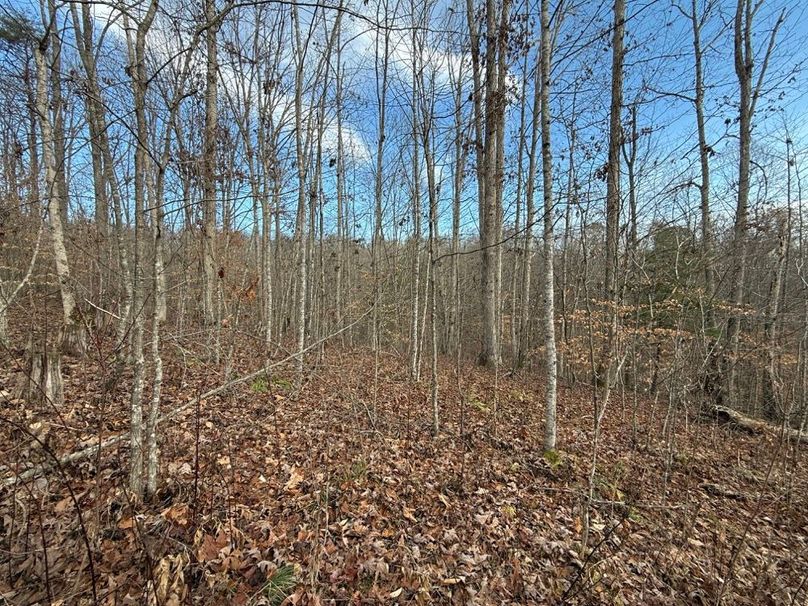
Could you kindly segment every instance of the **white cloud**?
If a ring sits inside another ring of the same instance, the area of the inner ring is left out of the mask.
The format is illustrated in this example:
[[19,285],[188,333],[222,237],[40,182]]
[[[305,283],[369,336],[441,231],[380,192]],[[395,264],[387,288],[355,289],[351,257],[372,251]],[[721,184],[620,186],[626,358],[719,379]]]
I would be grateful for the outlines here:
[[[190,41],[185,40],[172,21],[166,17],[165,12],[161,9],[156,16],[147,38],[148,50],[158,59],[172,63],[179,68],[186,59],[185,51]],[[246,93],[252,97],[251,106],[256,109],[261,93],[253,84],[244,82],[245,76],[235,71],[232,66],[224,62],[219,62],[220,86],[228,88],[220,94],[228,93],[232,96],[239,97]],[[126,39],[125,18],[118,4],[94,3],[93,8],[93,15],[98,24],[125,43]],[[356,162],[365,162],[371,160],[371,153],[358,128],[352,124],[343,121],[342,130],[343,146]],[[273,116],[280,121],[285,116],[289,116],[294,104],[294,98],[290,93],[280,92],[277,98]],[[327,146],[337,149],[338,133],[335,114],[326,115],[326,124],[323,136]],[[135,28],[134,18],[142,17],[149,3],[139,0],[125,8],[129,16],[129,28]],[[192,59],[192,71],[204,71],[203,58],[197,49]],[[316,101],[307,98],[304,102],[304,115],[317,110]],[[292,62],[290,45],[279,50],[283,53],[281,61]]]

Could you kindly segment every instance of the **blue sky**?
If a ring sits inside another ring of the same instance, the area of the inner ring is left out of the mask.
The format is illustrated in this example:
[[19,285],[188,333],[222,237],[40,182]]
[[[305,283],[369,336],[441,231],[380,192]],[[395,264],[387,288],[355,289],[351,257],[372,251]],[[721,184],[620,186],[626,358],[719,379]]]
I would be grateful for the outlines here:
[[[677,186],[691,178],[696,165],[694,112],[687,100],[664,93],[692,95],[692,52],[690,26],[670,0],[628,1],[625,103],[638,102],[638,125],[643,134],[640,139],[640,200],[668,220],[686,220],[693,192]],[[566,2],[572,8],[560,30],[553,86],[554,140],[559,201],[564,199],[568,133],[565,123],[575,122],[580,146],[576,151],[578,179],[592,195],[594,218],[601,186],[593,176],[604,155],[610,53],[607,40],[596,36],[609,25],[611,5],[589,2]],[[776,91],[759,102],[755,150],[771,159],[766,188],[759,191],[769,198],[783,199],[781,172],[772,157],[785,153],[785,130],[787,126],[801,165],[805,163],[808,132],[808,73],[804,70],[808,44],[808,5],[798,0],[765,0],[756,18],[756,50],[765,46],[767,33],[783,9],[787,19],[778,33],[776,49],[769,70],[769,81],[778,84]],[[703,32],[707,94],[708,129],[717,154],[713,160],[716,214],[729,218],[733,205],[732,193],[736,142],[734,120],[737,85],[732,64],[730,23],[735,1],[717,1]],[[377,33],[363,20],[347,16],[343,25],[350,42],[346,55],[353,105],[346,113],[345,137],[353,140],[353,193],[361,210],[370,200],[376,137],[375,72]],[[392,24],[402,31],[393,34],[393,81],[389,92],[385,201],[392,214],[391,231],[406,213],[407,193],[405,174],[412,147],[407,143],[410,121],[407,96],[410,85],[412,50],[406,29],[412,22],[404,9]],[[446,46],[446,36],[429,35],[427,51],[440,75],[438,87],[446,87],[446,70],[458,65],[463,52]],[[451,185],[451,147],[448,136],[437,145],[439,176],[444,177],[441,200],[442,227],[447,225]],[[515,167],[518,141],[520,65],[516,61],[511,70],[517,90],[508,114],[509,167]],[[451,0],[441,0],[434,8],[429,25],[436,30],[464,29],[465,19],[450,13]],[[470,235],[476,231],[473,175],[468,175],[463,230]],[[2,0],[0,10],[17,9],[36,16],[39,4],[30,0]],[[513,217],[515,178],[506,185],[506,216]],[[515,2],[513,14],[528,11],[535,18],[536,1]],[[374,3],[351,2],[352,9],[375,18]],[[334,144],[335,130],[332,113],[325,144]],[[239,74],[223,71],[223,77],[232,87]],[[437,131],[446,133],[452,122],[444,119]],[[362,233],[367,233],[367,213],[361,213]],[[447,110],[449,99],[447,95],[437,108]],[[75,165],[87,162],[79,149]],[[576,117],[570,116],[574,96]],[[151,43],[160,51],[158,38]],[[699,10],[703,10],[704,0],[698,0]],[[680,1],[689,10],[689,0]],[[99,16],[109,12],[99,7]]]

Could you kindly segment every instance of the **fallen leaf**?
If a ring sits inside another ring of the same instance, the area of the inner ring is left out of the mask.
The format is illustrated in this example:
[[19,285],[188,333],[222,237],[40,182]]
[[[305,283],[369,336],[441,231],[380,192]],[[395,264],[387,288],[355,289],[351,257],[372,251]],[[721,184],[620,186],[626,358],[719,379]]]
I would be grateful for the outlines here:
[[293,466],[290,472],[290,476],[289,480],[285,483],[284,489],[290,492],[296,490],[302,481],[304,476],[299,469],[295,466]]

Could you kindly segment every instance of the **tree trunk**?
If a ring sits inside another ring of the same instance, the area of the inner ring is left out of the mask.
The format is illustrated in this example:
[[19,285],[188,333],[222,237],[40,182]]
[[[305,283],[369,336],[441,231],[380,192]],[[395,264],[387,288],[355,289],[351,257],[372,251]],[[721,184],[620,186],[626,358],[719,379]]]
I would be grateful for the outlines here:
[[552,171],[551,120],[549,97],[551,84],[551,40],[549,8],[549,0],[541,0],[541,115],[543,198],[543,238],[544,270],[543,281],[545,369],[546,390],[545,395],[545,450],[554,450],[556,446],[556,391],[557,369],[554,315],[554,232],[553,228],[554,212]]
[[293,5],[292,12],[295,31],[295,94],[294,98],[296,159],[298,183],[297,211],[294,241],[297,266],[295,307],[296,311],[296,335],[297,353],[296,364],[297,368],[296,381],[298,387],[302,385],[304,373],[304,352],[306,337],[306,307],[308,287],[307,271],[308,267],[307,238],[305,233],[307,220],[306,215],[306,188],[308,164],[306,149],[307,145],[304,139],[303,116],[303,97],[304,53],[297,6]]
[[412,212],[413,226],[412,249],[412,280],[411,284],[412,296],[412,303],[410,333],[410,375],[413,380],[418,380],[420,373],[420,345],[419,330],[421,275],[420,252],[421,230],[421,177],[419,144],[420,136],[420,119],[417,108],[417,104],[420,93],[416,77],[417,67],[415,53],[413,53],[412,99],[411,104],[413,127],[413,134]]
[[766,306],[764,331],[766,354],[766,364],[763,385],[763,412],[767,419],[778,420],[785,416],[785,412],[782,389],[782,382],[778,374],[778,363],[777,326],[784,279],[787,244],[790,225],[786,218],[781,215],[776,218],[777,226],[777,244],[775,254],[775,264],[768,302]]
[[152,205],[151,211],[153,251],[153,289],[154,303],[151,327],[151,355],[154,375],[152,386],[152,396],[146,426],[146,495],[153,495],[157,489],[159,454],[157,440],[157,421],[159,417],[162,385],[163,381],[163,365],[160,349],[160,330],[166,316],[166,293],[164,272],[162,231],[163,227],[163,191],[164,167],[161,166],[155,199],[159,202]]
[[604,300],[611,304],[616,302],[618,289],[617,282],[620,213],[620,152],[622,136],[621,117],[623,89],[623,43],[625,31],[625,0],[614,0],[614,24],[612,42],[612,61],[611,94],[608,151],[606,209],[606,253],[604,291]]
[[21,396],[32,406],[44,406],[51,410],[60,409],[64,403],[62,374],[61,369],[61,355],[58,350],[38,351],[32,348],[29,352],[28,366],[22,383]]
[[52,128],[52,137],[55,179],[55,188],[61,201],[60,212],[61,224],[67,228],[69,215],[68,211],[69,203],[66,170],[67,165],[65,129],[64,124],[64,102],[62,92],[62,46],[61,35],[58,29],[58,23],[57,6],[55,0],[48,0],[49,24],[48,40],[49,44],[51,92],[50,108],[53,117]]
[[[336,234],[337,240],[334,251],[335,265],[335,279],[334,294],[335,320],[338,328],[342,328],[344,300],[343,290],[345,254],[344,250],[346,235],[344,230],[345,200],[345,153],[343,135],[343,75],[341,37],[339,30],[337,36],[337,43],[335,87],[335,104],[337,135],[336,182],[336,199],[337,203],[336,220]],[[344,345],[344,334],[340,333],[340,340]]]
[[[428,258],[429,264],[428,293],[431,339],[431,359],[430,396],[432,415],[432,432],[434,436],[439,433],[440,423],[438,392],[438,355],[436,303],[437,293],[437,280],[436,251],[438,235],[438,196],[433,153],[431,149],[431,139],[429,131],[424,131],[424,144],[429,194],[429,223]],[[431,114],[428,120],[432,120]]]
[[[526,189],[526,213],[524,242],[525,242],[522,274],[523,278],[522,283],[521,309],[519,347],[515,366],[520,367],[524,364],[529,346],[531,297],[532,265],[534,250],[535,204],[535,188],[538,160],[538,143],[541,130],[541,74],[537,71],[534,82],[531,119],[532,123],[531,136],[528,154],[528,169]],[[540,49],[537,49],[536,63],[540,63]]]
[[504,128],[506,55],[502,53],[507,37],[507,30],[504,26],[507,19],[509,0],[504,0],[501,11],[501,20],[498,25],[496,0],[486,0],[485,111],[484,147],[482,171],[478,168],[478,177],[484,184],[481,188],[483,192],[480,222],[481,228],[482,264],[481,270],[482,322],[482,348],[479,358],[480,364],[495,367],[500,364],[499,330],[499,276],[501,229],[501,168],[504,151],[499,149],[503,140],[499,133]]
[[694,101],[698,134],[700,167],[701,171],[699,188],[701,220],[701,245],[704,269],[705,293],[708,303],[708,321],[710,325],[714,324],[713,301],[715,293],[713,258],[713,240],[710,201],[710,169],[709,158],[712,151],[707,142],[706,125],[704,110],[703,55],[701,45],[701,28],[702,22],[697,13],[697,5],[696,0],[691,0],[691,8],[690,17],[692,26],[694,57],[695,83],[695,97]]
[[202,181],[203,209],[202,243],[203,261],[203,312],[204,322],[207,327],[212,328],[216,325],[216,316],[214,299],[217,286],[215,263],[215,244],[217,195],[216,178],[216,144],[218,120],[218,78],[217,33],[218,27],[215,0],[205,0],[205,18],[207,23],[206,38],[206,68],[205,117],[203,135]]
[[460,234],[461,196],[464,179],[464,169],[466,158],[466,148],[464,139],[462,110],[463,94],[462,71],[457,74],[457,80],[453,85],[455,89],[454,100],[455,121],[454,144],[454,159],[452,200],[451,281],[451,300],[449,308],[448,331],[448,340],[449,346],[453,352],[458,353],[460,345],[460,315],[461,303],[460,280]]
[[98,84],[93,41],[93,21],[90,4],[81,4],[81,20],[78,13],[77,3],[71,2],[70,9],[77,48],[85,73],[86,80],[85,109],[90,139],[89,141],[92,165],[94,190],[94,212],[96,227],[102,239],[107,237],[109,225],[109,209],[103,164],[104,158],[102,138],[106,129],[101,94]]
[[383,242],[382,220],[383,222],[382,196],[385,141],[385,126],[388,79],[389,51],[389,30],[385,29],[380,58],[379,40],[377,36],[376,41],[375,65],[376,75],[376,98],[379,115],[378,122],[375,175],[374,182],[374,225],[372,249],[373,294],[374,304],[372,315],[372,331],[371,338],[373,351],[377,352],[380,345],[379,328],[380,286],[380,269],[381,249]]
[[143,423],[144,360],[143,343],[145,330],[143,268],[144,251],[142,242],[144,223],[148,153],[146,147],[148,140],[148,131],[146,121],[146,95],[148,84],[145,62],[146,54],[145,49],[146,37],[156,14],[158,0],[152,0],[143,19],[137,26],[134,40],[128,37],[129,56],[137,134],[134,163],[134,196],[135,228],[132,310],[134,324],[132,340],[133,384],[130,402],[130,451],[129,488],[136,500],[143,496],[143,468],[144,464]]
[[739,130],[738,191],[733,236],[733,266],[731,276],[731,300],[733,307],[727,326],[730,354],[730,359],[725,361],[725,373],[728,378],[727,395],[732,406],[738,401],[736,380],[740,346],[740,326],[744,301],[744,287],[746,271],[748,220],[748,204],[750,189],[751,147],[752,120],[778,30],[784,19],[784,11],[772,30],[757,80],[753,83],[753,70],[755,62],[753,47],[753,18],[755,11],[752,0],[738,0],[734,17],[734,67],[739,86]]
[[0,349],[4,349],[9,347],[10,343],[8,329],[8,322],[7,311],[9,306],[6,303],[7,300],[6,293],[2,291],[2,284],[0,284]]
[[596,371],[596,380],[604,389],[604,402],[610,388],[617,333],[617,322],[618,286],[617,282],[619,241],[620,201],[620,154],[622,134],[621,117],[623,90],[623,72],[625,21],[625,0],[614,0],[614,20],[612,46],[612,62],[610,120],[608,150],[606,207],[606,242],[604,296],[609,321],[606,340]]
[[522,229],[523,186],[524,182],[523,168],[526,142],[526,121],[528,78],[528,67],[529,53],[524,54],[522,85],[523,96],[520,104],[517,155],[515,204],[514,235],[514,242],[511,272],[510,295],[510,335],[512,360],[514,369],[519,368],[520,358],[520,345],[521,333],[517,317],[522,317],[518,305],[518,278],[520,261],[519,250],[520,233]]
[[50,36],[49,31],[34,50],[37,78],[36,108],[40,124],[43,160],[46,174],[46,191],[48,199],[48,211],[53,251],[62,304],[62,324],[59,344],[65,353],[81,356],[85,350],[85,342],[82,327],[75,316],[76,304],[65,243],[64,207],[65,203],[61,196],[62,189],[59,185],[58,159],[55,150],[55,141],[49,113],[49,102],[47,88],[49,82],[45,57]]

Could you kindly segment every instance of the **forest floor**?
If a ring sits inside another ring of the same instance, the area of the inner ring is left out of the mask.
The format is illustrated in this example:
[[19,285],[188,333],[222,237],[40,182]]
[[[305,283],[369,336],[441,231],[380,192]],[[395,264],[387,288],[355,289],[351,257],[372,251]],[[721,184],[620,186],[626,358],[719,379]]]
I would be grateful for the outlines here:
[[[694,410],[616,392],[605,411],[593,477],[593,404],[589,387],[560,387],[558,455],[544,455],[542,393],[535,371],[500,377],[469,364],[458,375],[449,362],[440,372],[441,433],[436,439],[430,435],[429,381],[410,382],[405,357],[382,354],[377,378],[370,352],[329,350],[301,391],[292,390],[292,368],[235,387],[186,410],[161,426],[161,487],[156,499],[134,506],[126,494],[128,448],[123,442],[92,458],[52,470],[34,480],[0,487],[0,604],[412,604],[805,604],[808,599],[808,447],[785,446],[772,435],[750,436],[698,416]],[[0,479],[74,450],[128,429],[128,377],[105,387],[105,368],[92,358],[65,363],[65,406],[60,410],[29,410],[11,396],[20,359],[5,353],[0,361]],[[203,365],[184,364],[179,354],[166,362],[163,408],[168,411],[223,382],[223,378]],[[254,370],[260,363],[245,346],[234,374]],[[582,544],[590,502],[588,545]]]

